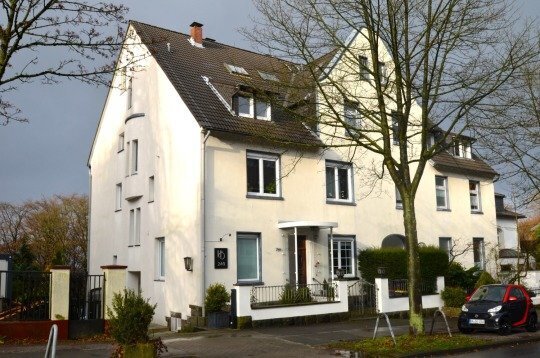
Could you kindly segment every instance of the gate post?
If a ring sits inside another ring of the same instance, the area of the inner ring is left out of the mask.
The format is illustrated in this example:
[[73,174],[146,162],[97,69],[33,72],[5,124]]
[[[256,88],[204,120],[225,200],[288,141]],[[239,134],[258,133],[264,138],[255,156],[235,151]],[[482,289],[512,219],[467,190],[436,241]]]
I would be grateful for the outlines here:
[[67,320],[69,317],[69,300],[70,270],[70,266],[54,266],[50,269],[51,275],[50,311],[50,320]]
[[104,315],[103,315],[106,320],[110,319],[107,309],[109,306],[112,310],[112,305],[113,295],[116,293],[122,293],[126,286],[126,272],[127,266],[117,265],[107,265],[101,267],[105,276],[104,291]]

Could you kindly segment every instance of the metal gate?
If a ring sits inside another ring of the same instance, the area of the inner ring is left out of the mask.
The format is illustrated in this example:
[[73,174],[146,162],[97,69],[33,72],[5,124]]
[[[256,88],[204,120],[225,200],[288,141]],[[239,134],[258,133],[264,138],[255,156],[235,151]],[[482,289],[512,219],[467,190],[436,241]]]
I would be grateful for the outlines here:
[[104,329],[104,315],[105,275],[90,275],[86,272],[82,271],[72,271],[70,275],[70,289],[69,324],[68,335],[70,339],[75,339],[87,336],[103,333]]
[[368,282],[363,280],[360,280],[348,286],[348,292],[349,312],[353,315],[376,315],[376,288],[374,284]]

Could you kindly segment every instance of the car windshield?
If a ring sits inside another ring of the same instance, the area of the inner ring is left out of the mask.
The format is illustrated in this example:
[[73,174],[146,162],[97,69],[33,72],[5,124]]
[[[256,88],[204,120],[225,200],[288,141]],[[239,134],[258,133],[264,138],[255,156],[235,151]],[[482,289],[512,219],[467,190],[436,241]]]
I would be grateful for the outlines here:
[[506,286],[483,286],[478,288],[475,292],[471,297],[469,301],[487,301],[502,302],[506,291]]

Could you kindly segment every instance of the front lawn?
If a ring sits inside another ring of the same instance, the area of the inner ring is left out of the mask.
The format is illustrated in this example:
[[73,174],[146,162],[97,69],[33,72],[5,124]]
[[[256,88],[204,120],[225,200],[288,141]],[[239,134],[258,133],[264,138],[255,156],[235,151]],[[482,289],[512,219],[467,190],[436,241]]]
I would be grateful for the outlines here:
[[364,340],[336,342],[329,345],[329,348],[340,350],[355,351],[359,351],[369,356],[386,356],[395,357],[407,354],[407,355],[417,353],[442,351],[450,349],[467,348],[472,348],[492,343],[491,340],[480,339],[465,335],[456,334],[451,337],[447,335],[440,334],[438,335],[423,335],[415,337],[404,335],[396,337],[397,346],[395,347],[391,337],[381,337],[374,340],[369,338]]

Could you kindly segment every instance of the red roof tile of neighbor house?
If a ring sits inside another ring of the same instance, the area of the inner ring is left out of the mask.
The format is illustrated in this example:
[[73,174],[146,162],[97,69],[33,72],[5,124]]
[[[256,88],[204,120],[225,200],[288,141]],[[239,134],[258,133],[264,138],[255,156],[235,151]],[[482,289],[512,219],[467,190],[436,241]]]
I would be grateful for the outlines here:
[[[274,109],[271,121],[260,120],[237,116],[229,111],[222,101],[233,107],[232,101],[233,95],[246,88],[255,88],[279,95],[286,105],[301,104],[294,109],[300,112],[313,110],[314,100],[311,95],[309,82],[311,78],[308,70],[288,61],[223,44],[210,39],[202,39],[202,48],[191,44],[189,35],[134,21],[130,21],[132,25],[185,103],[201,127],[216,132],[247,136],[251,140],[258,140],[262,139],[281,144],[289,144],[319,149],[323,144],[313,131],[299,121],[291,118],[291,112],[286,113],[282,110]],[[432,158],[436,168],[440,170],[493,178],[497,174],[488,164],[476,157],[470,159],[454,157],[445,151]],[[333,58],[337,51],[332,51],[311,62],[311,70],[322,71]],[[226,64],[241,67],[247,71],[248,76],[232,73],[227,69]],[[202,24],[192,23],[192,34],[200,41]],[[275,75],[279,81],[263,79],[261,72]],[[203,78],[207,78],[212,87],[222,96],[221,100]],[[286,87],[279,84],[286,83]]]

